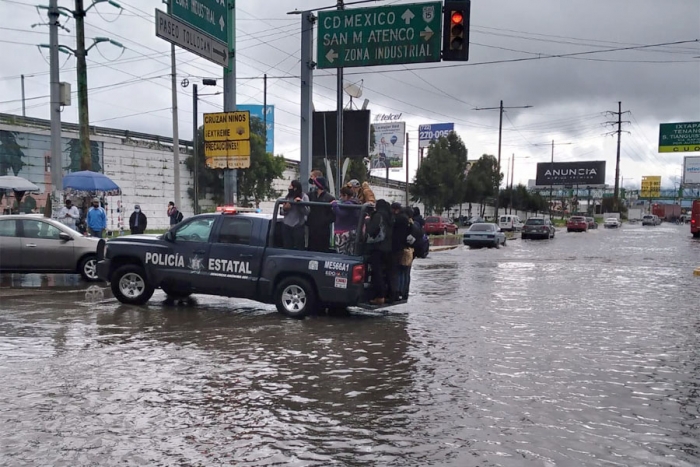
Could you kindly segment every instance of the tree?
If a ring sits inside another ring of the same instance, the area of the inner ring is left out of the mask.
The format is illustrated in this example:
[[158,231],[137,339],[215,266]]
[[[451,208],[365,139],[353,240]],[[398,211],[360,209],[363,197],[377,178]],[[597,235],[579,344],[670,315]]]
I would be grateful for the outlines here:
[[[285,169],[285,162],[283,156],[275,156],[265,151],[264,124],[259,118],[253,117],[251,121],[251,163],[250,168],[237,171],[239,175],[238,185],[241,204],[248,206],[261,200],[278,197],[280,194],[272,188],[273,180],[281,177]],[[207,167],[204,155],[204,148],[203,127],[199,127],[198,132],[198,176],[199,196],[208,193],[212,195],[212,199],[217,206],[224,203],[224,193],[222,169],[212,169]],[[190,172],[194,172],[194,158],[191,154],[185,161],[186,166]],[[194,189],[189,187],[188,192],[190,199],[194,201]]]
[[471,203],[475,202],[481,204],[481,210],[480,215],[483,216],[487,200],[495,200],[497,189],[503,179],[503,174],[499,173],[497,159],[492,155],[485,154],[471,166],[465,184],[465,189],[463,196],[464,201]]
[[22,160],[24,154],[21,147],[17,141],[18,133],[2,130],[0,130],[0,175],[7,175],[11,169],[13,176],[17,176],[24,166],[25,164]]
[[467,150],[462,140],[455,132],[450,132],[447,137],[440,137],[437,141],[433,141],[428,148],[427,155],[417,172],[411,190],[412,199],[423,203],[427,211],[435,211],[440,213],[463,201],[466,181]]

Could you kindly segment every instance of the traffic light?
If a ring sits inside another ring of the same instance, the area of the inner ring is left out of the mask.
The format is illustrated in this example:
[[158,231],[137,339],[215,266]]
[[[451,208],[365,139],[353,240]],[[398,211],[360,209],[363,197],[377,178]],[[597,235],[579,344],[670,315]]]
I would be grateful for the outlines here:
[[443,18],[443,38],[442,61],[468,61],[469,49],[469,36],[470,10],[471,0],[446,0],[444,3]]

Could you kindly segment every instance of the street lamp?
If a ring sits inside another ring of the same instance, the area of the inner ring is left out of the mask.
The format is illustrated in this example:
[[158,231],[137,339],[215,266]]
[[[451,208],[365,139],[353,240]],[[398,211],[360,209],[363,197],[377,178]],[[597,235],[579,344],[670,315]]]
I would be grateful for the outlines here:
[[[199,212],[199,204],[198,200],[199,196],[198,167],[199,152],[198,149],[198,101],[199,97],[197,84],[193,84],[193,151],[194,173],[193,193],[194,203],[194,213],[196,216]],[[209,86],[217,86],[217,80],[206,78],[202,80],[202,85]],[[219,92],[214,93],[200,95],[202,96],[212,96],[222,94]],[[185,81],[183,81],[183,87],[186,87]]]

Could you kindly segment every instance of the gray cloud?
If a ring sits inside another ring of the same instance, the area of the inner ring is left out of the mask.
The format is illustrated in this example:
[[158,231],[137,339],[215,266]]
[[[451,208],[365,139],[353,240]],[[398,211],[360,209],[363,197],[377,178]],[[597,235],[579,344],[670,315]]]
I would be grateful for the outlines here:
[[[607,159],[609,183],[614,175],[615,139],[605,136],[606,110],[616,110],[618,100],[633,113],[623,138],[623,174],[639,182],[642,175],[663,174],[665,184],[680,171],[680,157],[656,154],[659,122],[698,120],[700,105],[700,58],[700,43],[497,64],[480,64],[487,62],[697,39],[699,35],[700,2],[693,0],[656,1],[650,0],[537,1],[501,0],[493,2],[473,2],[470,59],[469,65],[436,64],[407,67],[400,66],[347,69],[346,81],[362,82],[373,112],[402,112],[411,132],[421,123],[453,121],[473,156],[496,152],[498,112],[473,110],[474,106],[493,107],[502,99],[506,106],[533,105],[533,109],[509,110],[504,121],[503,159],[516,152],[516,182],[534,178],[534,162],[549,159],[549,147],[534,145],[555,140],[574,144],[555,147],[556,156],[562,160]],[[129,48],[117,62],[104,59],[94,48],[90,55],[91,121],[101,125],[171,135],[170,110],[152,111],[170,108],[169,45],[156,37],[152,11],[162,5],[156,0],[125,0],[125,13],[118,19],[110,7],[100,4],[87,15],[87,36],[111,36]],[[298,79],[278,79],[299,74],[299,17],[285,15],[290,9],[324,7],[333,1],[237,0],[238,77],[259,79],[264,72],[270,74],[268,102],[277,106],[276,148],[279,153],[298,159],[299,97]],[[34,46],[1,42],[4,57],[0,80],[0,111],[20,113],[18,74],[25,73],[28,97],[48,96],[48,66]],[[40,19],[27,0],[0,2],[0,40],[31,44],[48,42],[47,28],[29,28]],[[178,83],[182,78],[221,77],[220,69],[184,51],[178,51]],[[335,108],[335,76],[327,70],[316,72],[315,105],[321,111]],[[181,138],[191,138],[191,87],[178,89]],[[237,82],[239,103],[262,103],[262,79],[242,80]],[[29,100],[29,116],[48,118],[47,98]],[[220,111],[222,96],[204,96],[200,111]],[[62,71],[62,80],[75,83],[75,61],[70,59]],[[101,44],[98,49],[108,58],[114,58],[119,52]],[[64,111],[65,120],[77,121],[76,105]],[[73,47],[72,32],[61,37],[62,42]],[[200,87],[202,94],[222,90]],[[410,166],[415,166],[417,155],[412,150]],[[60,0],[61,5],[69,7],[72,1]]]

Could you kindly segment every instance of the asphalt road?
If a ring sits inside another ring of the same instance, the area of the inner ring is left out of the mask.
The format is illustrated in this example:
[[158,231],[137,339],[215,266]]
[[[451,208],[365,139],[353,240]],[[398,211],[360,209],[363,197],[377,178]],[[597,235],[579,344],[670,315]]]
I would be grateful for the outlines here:
[[691,239],[687,226],[664,225],[656,227],[625,226],[619,231],[601,229],[580,235],[559,231],[553,241],[509,241],[507,248],[471,250],[464,247],[437,253],[414,264],[410,303],[386,313],[357,312],[349,316],[319,316],[300,321],[285,319],[270,306],[232,299],[198,296],[188,304],[170,304],[159,291],[147,307],[121,306],[103,285],[89,285],[72,276],[0,276],[0,465],[274,465],[635,466],[700,466],[700,278],[691,274],[700,264],[700,241]]

